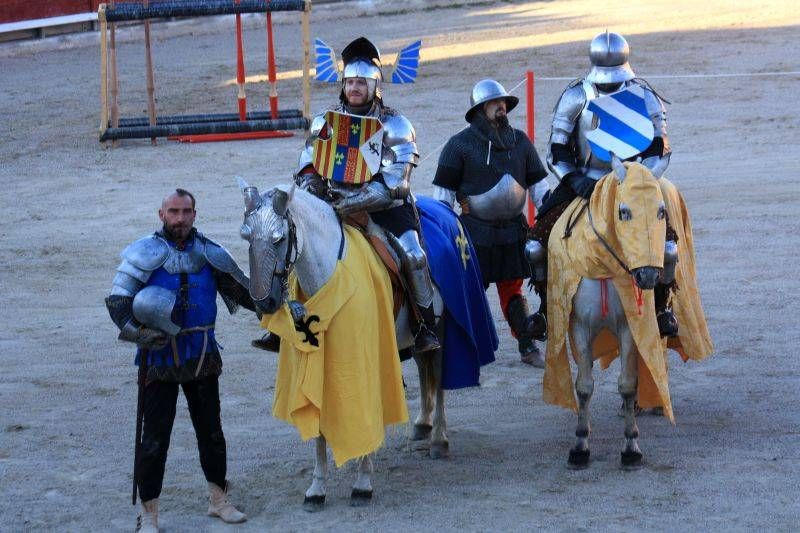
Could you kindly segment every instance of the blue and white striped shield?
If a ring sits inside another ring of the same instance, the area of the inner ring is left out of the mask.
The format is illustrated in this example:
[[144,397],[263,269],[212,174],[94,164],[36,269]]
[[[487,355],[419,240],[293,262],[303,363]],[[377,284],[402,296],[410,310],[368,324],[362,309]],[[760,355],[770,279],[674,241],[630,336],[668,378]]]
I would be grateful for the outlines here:
[[622,159],[627,159],[635,156],[647,149],[654,137],[654,126],[648,115],[644,99],[644,88],[636,85],[609,96],[604,96],[591,101],[587,109],[599,118],[599,126],[586,134],[593,154],[598,158],[604,161],[611,161],[610,151]]

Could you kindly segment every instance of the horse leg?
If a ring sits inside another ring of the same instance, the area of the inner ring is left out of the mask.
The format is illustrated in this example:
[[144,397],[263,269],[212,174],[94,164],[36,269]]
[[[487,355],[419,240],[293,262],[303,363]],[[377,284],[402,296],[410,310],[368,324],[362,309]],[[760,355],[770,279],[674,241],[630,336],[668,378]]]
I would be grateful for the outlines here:
[[414,354],[414,359],[418,369],[420,388],[420,409],[415,421],[411,439],[414,441],[428,440],[431,436],[432,426],[433,396],[430,384],[433,380],[432,373],[433,368],[431,364],[431,358],[429,354],[421,355]]
[[594,383],[592,372],[593,363],[591,343],[587,325],[580,325],[571,329],[577,350],[577,376],[575,386],[578,399],[578,421],[576,429],[576,445],[569,451],[568,466],[575,469],[583,469],[589,465],[590,455],[588,439],[590,433],[589,404],[593,393]]
[[437,349],[434,354],[429,357],[431,368],[430,374],[432,378],[429,386],[429,390],[431,395],[435,394],[435,410],[433,420],[433,429],[430,448],[430,458],[437,459],[447,458],[449,454],[449,444],[446,433],[446,422],[444,398],[444,391],[442,387],[442,375],[443,353],[442,349]]
[[373,491],[370,477],[373,471],[373,467],[371,453],[362,457],[359,462],[357,479],[353,486],[350,501],[350,505],[356,507],[365,506],[371,502]]
[[625,418],[625,428],[624,433],[626,441],[625,447],[621,454],[621,464],[624,469],[639,469],[642,464],[642,454],[638,444],[639,431],[636,422],[635,404],[638,381],[638,353],[630,331],[627,327],[622,327],[618,332],[620,348],[621,368],[618,383],[618,389],[623,401],[623,407]]
[[327,447],[325,437],[321,435],[315,439],[315,464],[313,474],[312,484],[306,491],[303,505],[303,509],[308,512],[316,512],[322,510],[324,506],[326,494],[327,460]]

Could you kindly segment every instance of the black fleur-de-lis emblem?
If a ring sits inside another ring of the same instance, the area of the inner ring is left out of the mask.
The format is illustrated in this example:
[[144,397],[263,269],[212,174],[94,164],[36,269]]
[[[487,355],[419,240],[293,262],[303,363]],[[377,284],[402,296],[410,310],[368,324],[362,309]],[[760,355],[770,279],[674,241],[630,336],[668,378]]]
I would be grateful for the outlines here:
[[302,341],[310,344],[315,347],[319,347],[318,334],[311,331],[311,324],[315,322],[319,322],[320,320],[319,316],[315,315],[310,315],[305,320],[301,318],[295,321],[294,324],[296,331],[304,334],[304,338]]

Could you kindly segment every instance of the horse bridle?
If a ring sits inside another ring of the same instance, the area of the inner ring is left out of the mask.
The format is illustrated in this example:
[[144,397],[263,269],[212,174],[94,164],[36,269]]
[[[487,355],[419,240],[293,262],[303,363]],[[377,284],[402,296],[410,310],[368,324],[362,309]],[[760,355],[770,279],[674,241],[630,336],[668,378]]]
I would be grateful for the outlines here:
[[277,260],[271,276],[271,284],[277,282],[281,284],[283,295],[288,289],[288,277],[297,258],[297,247],[296,226],[288,209],[282,218],[287,222],[287,243],[286,252],[283,258]]
[[634,274],[625,263],[615,252],[602,235],[598,231],[594,223],[588,199],[585,204],[589,223],[595,235],[611,255],[624,270],[624,271],[630,275]]

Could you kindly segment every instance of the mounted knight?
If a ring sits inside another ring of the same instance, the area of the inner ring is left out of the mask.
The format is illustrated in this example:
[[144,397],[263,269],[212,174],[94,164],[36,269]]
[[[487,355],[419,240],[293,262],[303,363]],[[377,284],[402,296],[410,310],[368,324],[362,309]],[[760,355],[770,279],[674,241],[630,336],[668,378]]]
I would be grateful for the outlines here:
[[[314,162],[315,148],[320,140],[328,140],[333,131],[328,112],[313,118],[308,139],[300,157],[295,177],[299,186],[322,198],[328,198],[337,213],[342,217],[361,212],[368,212],[372,221],[386,231],[399,256],[404,277],[416,306],[418,318],[415,335],[415,352],[422,353],[437,349],[440,345],[434,330],[436,319],[433,307],[434,292],[426,253],[420,241],[419,221],[410,187],[410,178],[419,158],[414,128],[406,117],[384,104],[381,85],[383,81],[380,53],[373,43],[361,36],[342,50],[343,69],[338,104],[330,109],[336,113],[379,119],[383,131],[378,168],[366,182],[354,183],[347,179],[327,179],[319,173]],[[329,55],[334,63],[333,52],[329,48]],[[322,44],[318,41],[318,54]]]
[[[598,180],[610,172],[612,152],[624,160],[639,159],[647,168],[666,167],[671,151],[667,135],[666,112],[662,99],[646,81],[636,77],[628,61],[629,45],[622,35],[606,31],[593,38],[589,46],[590,71],[586,76],[569,84],[556,105],[552,122],[547,162],[550,169],[560,183],[544,202],[537,216],[537,222],[531,234],[533,240],[528,247],[528,255],[534,270],[533,284],[541,298],[542,306],[537,314],[541,323],[547,315],[547,244],[554,225],[575,197],[590,198]],[[669,304],[675,286],[673,280],[663,279],[654,287],[659,330],[662,336],[673,337],[678,334],[678,322]],[[674,264],[678,257],[676,233],[667,219],[665,258],[665,272],[674,271]]]

